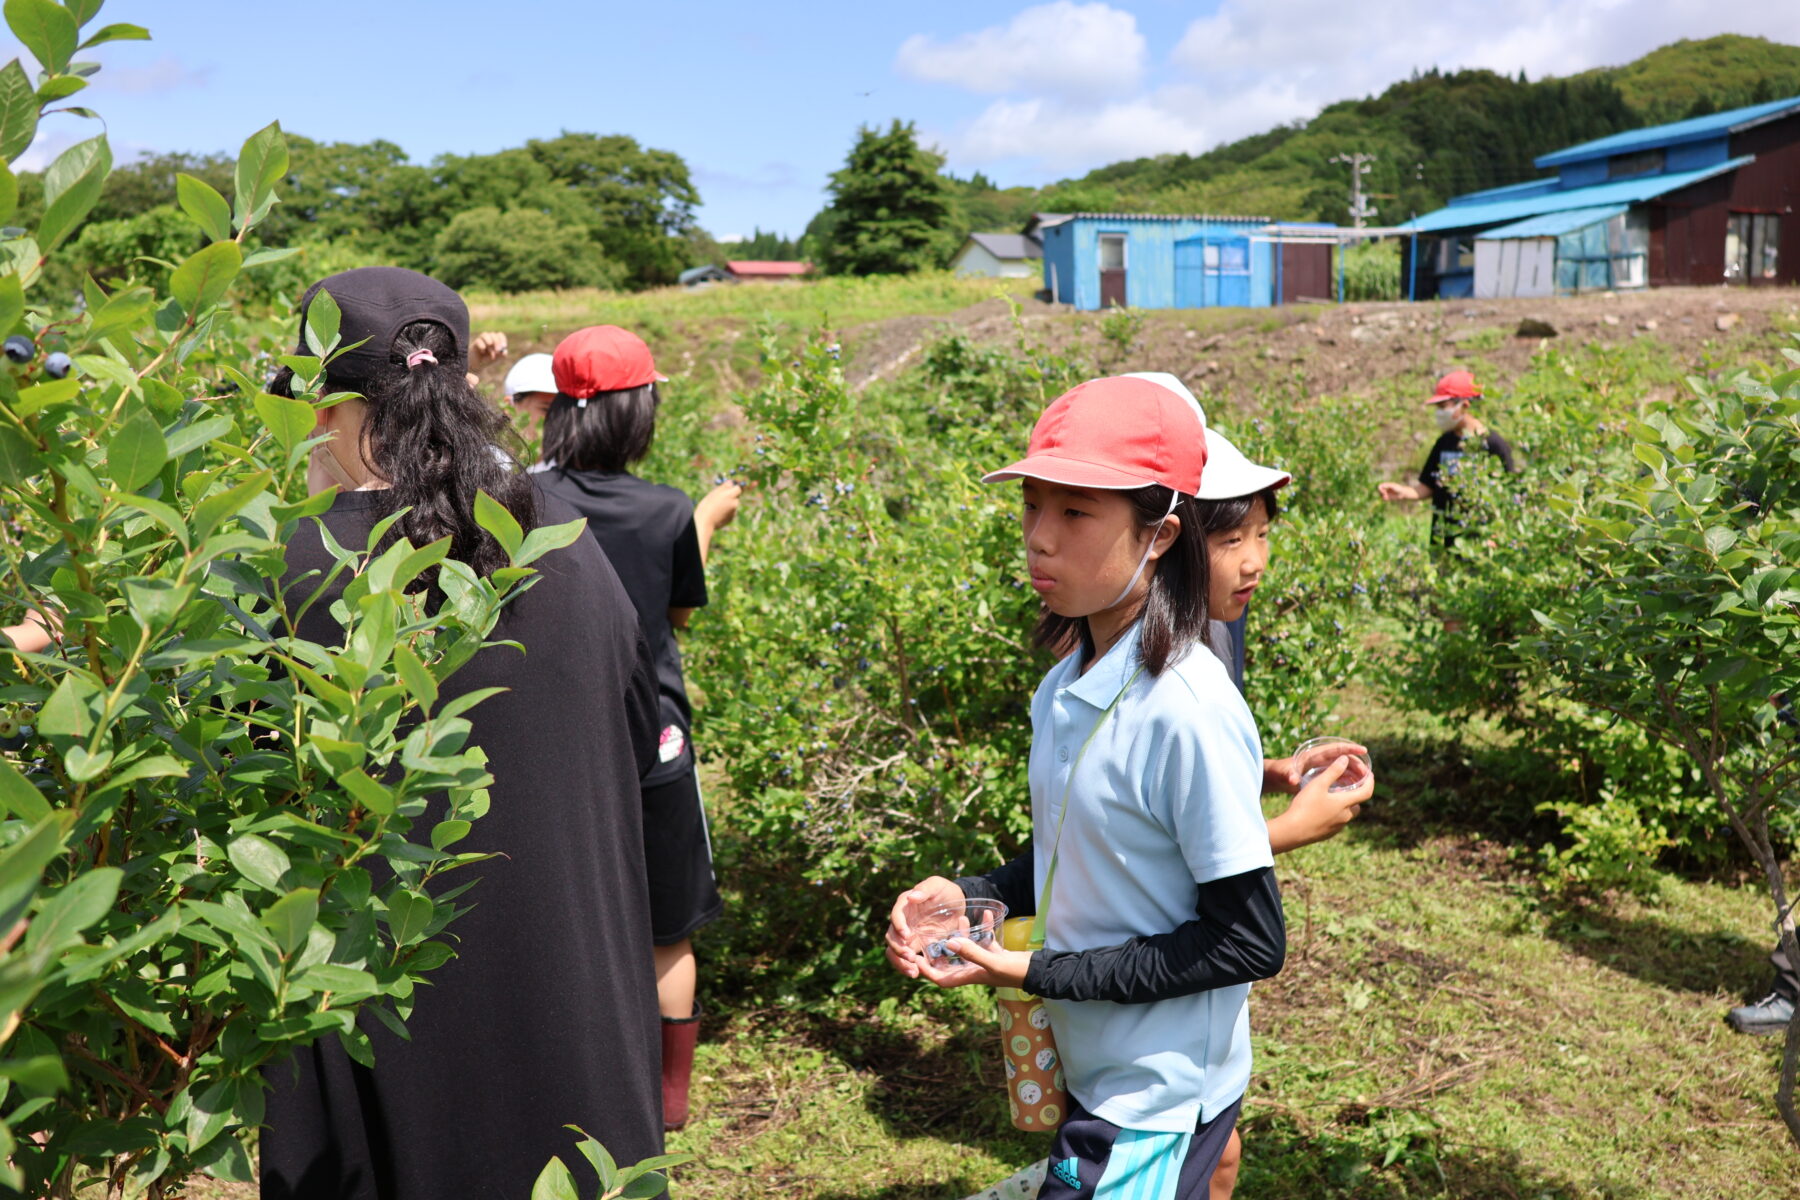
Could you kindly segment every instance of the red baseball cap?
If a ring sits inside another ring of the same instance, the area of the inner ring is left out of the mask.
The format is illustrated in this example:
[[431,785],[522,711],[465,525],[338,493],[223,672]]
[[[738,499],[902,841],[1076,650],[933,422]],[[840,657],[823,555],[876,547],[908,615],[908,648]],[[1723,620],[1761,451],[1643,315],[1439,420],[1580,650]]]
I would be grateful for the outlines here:
[[577,399],[586,399],[598,393],[625,390],[667,380],[656,369],[649,348],[641,338],[618,326],[600,325],[583,328],[567,336],[555,349],[552,361],[553,376],[559,392]]
[[1434,394],[1425,404],[1431,406],[1449,400],[1472,399],[1480,398],[1482,393],[1471,371],[1459,370],[1444,374],[1437,382]]
[[1197,405],[1156,383],[1130,376],[1112,376],[1085,382],[1062,395],[1047,408],[1035,424],[1025,458],[982,477],[988,483],[1031,477],[1068,486],[1120,490],[1160,484],[1190,497],[1198,492],[1207,454],[1204,427]]

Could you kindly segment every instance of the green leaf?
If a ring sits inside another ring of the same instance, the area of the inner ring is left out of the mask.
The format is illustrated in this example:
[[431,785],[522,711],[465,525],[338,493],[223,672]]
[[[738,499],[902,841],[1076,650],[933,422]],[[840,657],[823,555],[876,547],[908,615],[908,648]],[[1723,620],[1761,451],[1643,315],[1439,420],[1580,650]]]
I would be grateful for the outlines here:
[[20,1059],[0,1060],[0,1078],[13,1080],[29,1093],[51,1095],[69,1087],[69,1080],[60,1057],[52,1054]]
[[396,810],[396,802],[390,790],[370,777],[360,769],[351,769],[338,775],[335,780],[358,803],[371,812],[383,816],[390,815]]
[[664,1195],[667,1189],[667,1178],[661,1174],[654,1171],[630,1179],[619,1193],[620,1200],[651,1200]]
[[288,148],[278,122],[274,122],[252,135],[243,145],[235,168],[235,195],[234,220],[239,227],[252,226],[264,216],[275,201],[274,186],[287,173],[289,162]]
[[35,137],[39,118],[39,106],[33,85],[19,60],[15,58],[0,68],[0,157],[11,163],[28,148]]
[[21,282],[15,273],[0,279],[0,337],[10,333],[24,313],[25,303]]
[[135,492],[156,477],[168,460],[167,447],[160,425],[146,410],[139,409],[118,428],[107,446],[106,472],[123,490]]
[[413,696],[427,712],[437,702],[439,693],[436,681],[418,655],[406,643],[397,644],[394,651],[394,663],[401,680]]
[[231,211],[228,203],[211,185],[189,174],[181,173],[176,178],[179,205],[213,242],[229,241],[232,236]]
[[0,482],[16,485],[22,483],[40,470],[43,464],[43,457],[38,447],[11,425],[0,426]]
[[282,261],[301,253],[300,247],[291,247],[277,248],[262,248],[252,251],[246,258],[243,265],[245,270]]
[[39,87],[36,95],[40,105],[47,105],[77,93],[87,87],[87,80],[73,75],[62,75],[50,80]]
[[319,890],[302,887],[282,896],[264,912],[262,919],[264,925],[274,937],[284,956],[291,956],[305,944],[319,912]]
[[524,541],[523,531],[515,517],[503,506],[484,491],[478,491],[474,504],[474,516],[478,525],[492,535],[506,552],[510,561],[515,561]]
[[48,255],[77,228],[99,198],[112,163],[112,156],[104,134],[69,147],[51,165],[45,174],[45,209],[36,234],[40,256]]
[[79,941],[82,933],[105,915],[116,899],[123,872],[118,868],[101,866],[78,875],[52,897],[32,920],[26,935],[25,951],[46,958],[53,956],[69,945]]
[[518,554],[514,559],[514,565],[521,566],[527,565],[549,552],[569,546],[579,539],[586,530],[587,525],[586,518],[578,518],[572,521],[552,526],[540,526],[534,529],[525,538]]
[[328,359],[340,340],[341,310],[328,290],[321,287],[307,306],[304,317],[304,339],[307,346],[321,363]]
[[435,914],[435,906],[429,898],[421,893],[405,890],[398,890],[389,898],[387,916],[391,934],[397,946],[406,946],[420,939]]
[[195,1154],[231,1123],[236,1108],[238,1083],[234,1078],[215,1082],[193,1098],[186,1129],[189,1154]]
[[280,892],[282,879],[291,867],[289,856],[275,844],[255,834],[246,833],[236,838],[227,847],[227,856],[233,867],[246,878],[259,885],[272,891]]
[[317,425],[318,417],[311,404],[306,401],[259,392],[253,399],[253,407],[284,452],[290,452],[310,435]]
[[7,759],[0,756],[0,808],[18,817],[34,823],[40,821],[50,814],[51,808],[47,798]]
[[11,170],[4,162],[0,162],[0,223],[10,221],[17,209],[18,185],[16,177]]
[[614,1158],[601,1143],[576,1125],[564,1126],[582,1134],[582,1140],[578,1143],[578,1147],[595,1171],[600,1181],[602,1194],[615,1188],[618,1178],[618,1169]]
[[242,251],[240,246],[230,241],[218,241],[193,254],[172,273],[169,283],[170,293],[181,305],[191,324],[203,312],[218,302],[241,269]]
[[558,1157],[551,1157],[533,1185],[530,1200],[581,1200],[574,1180],[565,1164]]
[[79,29],[73,14],[53,0],[5,0],[4,15],[7,25],[19,40],[34,56],[46,71],[53,74],[62,71],[73,57],[79,42]]
[[65,835],[65,814],[57,813],[43,817],[22,837],[0,852],[0,919],[9,928],[24,911],[39,884],[44,867],[61,852]]
[[141,26],[124,23],[117,23],[104,26],[79,44],[77,50],[84,50],[107,42],[127,40],[152,40],[149,31]]
[[74,398],[82,390],[83,382],[72,375],[61,380],[52,381],[25,388],[20,391],[18,400],[14,407],[19,416],[27,416],[53,405],[64,403]]
[[433,849],[442,850],[467,836],[473,827],[470,821],[452,819],[440,821],[433,827],[430,838]]

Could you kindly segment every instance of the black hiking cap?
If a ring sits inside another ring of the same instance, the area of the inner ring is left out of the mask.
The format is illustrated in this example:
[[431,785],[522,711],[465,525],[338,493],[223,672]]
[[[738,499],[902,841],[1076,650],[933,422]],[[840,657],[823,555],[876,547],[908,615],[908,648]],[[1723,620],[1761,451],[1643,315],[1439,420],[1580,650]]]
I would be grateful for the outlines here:
[[366,267],[340,272],[312,285],[303,296],[297,354],[311,354],[305,339],[307,309],[320,288],[328,291],[341,310],[340,346],[362,344],[339,355],[327,367],[326,376],[333,384],[368,380],[391,361],[398,331],[415,321],[431,321],[446,328],[456,348],[455,369],[465,370],[469,339],[469,317],[466,305],[454,290],[427,275],[398,267]]

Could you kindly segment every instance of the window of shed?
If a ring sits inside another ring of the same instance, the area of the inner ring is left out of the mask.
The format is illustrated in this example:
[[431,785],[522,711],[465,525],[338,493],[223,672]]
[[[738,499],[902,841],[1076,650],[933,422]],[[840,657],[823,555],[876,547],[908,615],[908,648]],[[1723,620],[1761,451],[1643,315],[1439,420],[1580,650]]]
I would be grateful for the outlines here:
[[1731,213],[1728,218],[1725,253],[1725,278],[1732,282],[1772,281],[1777,278],[1779,267],[1780,216],[1772,214]]
[[1126,237],[1121,235],[1101,235],[1098,240],[1098,253],[1099,269],[1103,271],[1122,270],[1126,269],[1126,259],[1125,255]]
[[1612,157],[1608,163],[1608,174],[1610,179],[1621,179],[1659,173],[1665,169],[1665,151],[1661,148]]

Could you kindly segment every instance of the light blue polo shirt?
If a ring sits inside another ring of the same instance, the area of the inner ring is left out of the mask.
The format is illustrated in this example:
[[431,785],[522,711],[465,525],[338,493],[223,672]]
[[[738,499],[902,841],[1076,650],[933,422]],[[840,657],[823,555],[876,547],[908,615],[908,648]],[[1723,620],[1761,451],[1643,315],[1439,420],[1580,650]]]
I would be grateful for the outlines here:
[[[1116,945],[1133,937],[1170,932],[1195,917],[1199,884],[1273,865],[1261,803],[1262,753],[1253,718],[1222,662],[1199,644],[1156,678],[1141,672],[1081,757],[1081,745],[1139,664],[1140,626],[1134,625],[1085,675],[1079,674],[1081,652],[1068,656],[1048,673],[1033,698],[1029,779],[1032,798],[1036,886],[1040,892],[1056,838],[1057,815],[1077,757],[1046,928],[1047,949],[1080,950]],[[1088,1111],[1125,1129],[1187,1133],[1245,1093],[1252,1067],[1245,984],[1147,1004],[1046,1000],[1070,1092]]]

